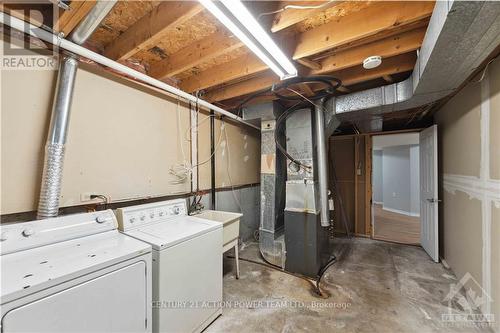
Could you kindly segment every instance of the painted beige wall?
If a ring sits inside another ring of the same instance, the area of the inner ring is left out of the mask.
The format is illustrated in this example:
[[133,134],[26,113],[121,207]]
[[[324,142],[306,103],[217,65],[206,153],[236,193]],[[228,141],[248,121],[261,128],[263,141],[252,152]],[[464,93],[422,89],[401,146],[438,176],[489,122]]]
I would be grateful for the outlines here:
[[444,252],[442,255],[453,270],[459,279],[468,272],[478,281],[482,281],[482,248],[481,207],[481,201],[474,199],[470,199],[467,194],[457,191],[454,195],[444,191],[443,203],[442,207],[443,211],[442,215],[447,223],[444,232]]
[[[497,320],[496,331],[500,332],[498,321],[500,317],[500,204],[499,193],[489,194],[486,188],[495,188],[500,178],[500,59],[488,65],[483,82],[477,82],[481,77],[481,73],[447,103],[435,116],[440,134],[441,172],[448,177],[455,175],[471,184],[464,188],[452,190],[453,185],[446,185],[443,191],[443,202],[440,207],[441,211],[444,253],[440,253],[460,279],[466,272],[470,272],[479,283],[486,288],[489,280],[490,289],[485,291],[493,298],[490,310]],[[486,151],[488,155],[481,156],[482,141]],[[481,168],[481,163],[487,162],[489,157],[489,168]],[[489,123],[481,122],[489,112]]]
[[490,102],[490,138],[491,142],[490,149],[490,177],[494,179],[500,180],[500,104],[500,61],[497,60],[491,64],[489,68]]
[[[176,100],[100,71],[96,72],[88,66],[78,70],[73,101],[61,198],[61,206],[81,205],[81,193],[100,193],[110,196],[113,201],[186,193],[190,191],[190,183],[173,184],[174,177],[168,173],[173,164],[183,161],[181,143],[187,159],[190,160],[189,124],[189,113],[186,105],[178,105]],[[43,151],[48,128],[55,78],[55,71],[1,71],[1,214],[36,210],[43,159]],[[234,185],[259,183],[260,146],[258,132],[232,124],[228,128],[228,139],[231,150],[231,174]],[[222,148],[218,153],[218,186],[227,186],[226,164]],[[210,186],[210,172],[208,163],[200,172],[200,183]],[[208,134],[200,136],[200,155],[209,150],[210,143]]]
[[[216,151],[216,183],[217,187],[224,187],[255,183],[260,183],[260,133],[256,130],[246,127],[236,125],[232,122],[225,121],[224,124],[227,135],[223,131],[221,136],[221,129],[222,121],[218,119],[215,122],[215,138],[220,144]],[[210,162],[200,166],[200,189],[210,189]],[[210,122],[207,120],[200,125],[199,134],[199,142],[210,142]],[[210,156],[210,144],[200,144],[199,153],[199,161],[202,162],[207,160]],[[203,121],[207,115],[200,115],[200,120]]]
[[492,237],[491,248],[491,261],[492,265],[491,270],[491,274],[494,279],[492,282],[492,287],[491,296],[494,301],[492,304],[492,309],[496,319],[497,323],[497,331],[500,330],[500,286],[500,206],[496,207],[492,203],[492,225],[491,232],[494,237]]
[[480,113],[481,95],[480,86],[477,84],[467,86],[458,94],[447,103],[436,115],[437,123],[446,128],[440,134],[442,140],[443,150],[442,148],[443,173],[473,176],[479,177],[480,167]]

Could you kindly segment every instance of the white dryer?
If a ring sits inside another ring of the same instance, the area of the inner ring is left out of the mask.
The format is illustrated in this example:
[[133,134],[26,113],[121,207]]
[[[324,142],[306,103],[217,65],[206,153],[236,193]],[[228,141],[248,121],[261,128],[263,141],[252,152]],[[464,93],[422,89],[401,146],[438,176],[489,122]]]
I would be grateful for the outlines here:
[[221,305],[222,299],[222,247],[223,237],[222,224],[207,220],[192,217],[187,215],[186,199],[180,199],[117,209],[119,228],[126,234],[151,244],[153,248],[153,332],[200,332],[205,328],[222,313]]
[[116,218],[111,210],[73,215],[29,222],[1,225],[1,333],[17,332],[151,332],[151,274],[151,245],[118,232]]

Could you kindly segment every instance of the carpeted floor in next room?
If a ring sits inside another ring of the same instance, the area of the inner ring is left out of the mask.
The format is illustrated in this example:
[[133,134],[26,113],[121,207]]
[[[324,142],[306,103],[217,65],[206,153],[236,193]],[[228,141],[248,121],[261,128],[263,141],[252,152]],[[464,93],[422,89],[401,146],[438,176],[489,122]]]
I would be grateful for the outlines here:
[[[222,314],[205,332],[369,332],[490,332],[490,329],[480,329],[459,323],[448,323],[441,320],[442,314],[461,313],[459,302],[453,302],[450,309],[444,299],[450,290],[450,285],[458,282],[453,274],[439,263],[433,263],[421,247],[356,238],[351,240],[339,239],[334,241],[338,261],[328,269],[322,281],[322,289],[331,295],[326,298],[316,297],[310,282],[254,263],[240,261],[240,280],[234,279],[234,259],[224,258],[224,295],[225,307]],[[239,257],[262,261],[256,242],[242,247]]]

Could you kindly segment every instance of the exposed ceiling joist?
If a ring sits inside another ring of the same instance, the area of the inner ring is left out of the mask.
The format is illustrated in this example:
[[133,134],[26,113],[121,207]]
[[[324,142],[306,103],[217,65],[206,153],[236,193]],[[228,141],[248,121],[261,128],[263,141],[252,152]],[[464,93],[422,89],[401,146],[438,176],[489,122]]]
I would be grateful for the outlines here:
[[68,36],[79,23],[83,20],[96,4],[96,1],[71,1],[69,5],[69,10],[63,11],[55,25],[55,30],[64,34],[64,36]]
[[[336,54],[323,60],[321,64],[321,69],[316,69],[310,74],[319,74],[352,66],[361,63],[367,56],[377,54],[388,57],[414,50],[420,46],[425,32],[422,28],[415,31],[404,32],[404,28],[407,23],[414,29],[414,22],[428,17],[432,12],[432,6],[425,5],[420,2],[416,2],[393,5],[385,3],[375,4],[368,8],[380,15],[381,10],[389,12],[390,19],[374,19],[368,24],[363,24],[370,32],[379,32],[385,35],[389,31],[394,30],[399,33],[395,38],[388,37],[383,40],[383,45],[379,45],[379,40],[365,45],[371,45],[360,50],[363,45],[350,48],[344,48]],[[226,63],[208,69],[181,82],[180,87],[189,92],[204,89],[231,81],[249,75],[264,71],[267,67],[255,57],[246,55]],[[362,30],[342,25],[344,31],[331,39],[320,48],[301,36],[305,34],[317,42],[324,33],[324,26],[316,28],[301,34],[293,58],[297,59],[301,58],[297,52],[304,55],[305,49],[303,45],[307,45],[311,49],[306,52],[308,57],[318,51],[323,51],[323,47],[328,44],[331,48],[350,45],[357,40],[354,34],[358,34],[357,38],[366,40],[367,34]],[[348,16],[357,19],[365,19],[364,15],[359,16],[366,11],[360,11]],[[315,66],[306,60],[309,68]],[[332,23],[338,24],[343,18]],[[342,52],[350,52],[345,57]],[[374,53],[370,52],[371,47],[375,49]],[[331,23],[325,25],[330,26]]]
[[300,34],[296,38],[296,47],[293,55],[293,59],[298,59],[306,57],[335,48],[361,41],[372,36],[382,33],[389,33],[392,31],[398,31],[403,27],[422,20],[426,20],[431,16],[434,5],[434,2],[422,1],[417,2],[411,1],[409,2],[382,2],[373,4],[365,9],[345,16]]
[[301,91],[305,94],[305,96],[309,97],[314,95],[315,94],[313,90],[310,86],[311,85],[306,84],[302,83],[304,84],[299,84],[299,87]]
[[185,91],[191,92],[208,88],[222,83],[227,82],[266,70],[268,67],[257,57],[250,53],[235,59],[229,62],[225,63],[209,68],[197,75],[190,76],[188,79],[181,81],[180,88]]
[[344,2],[345,1],[284,1],[279,7],[284,8],[288,5],[299,6],[305,6],[318,7],[320,8],[300,9],[294,9],[292,8],[283,10],[283,11],[276,14],[273,20],[271,31],[274,33],[284,29],[302,21],[319,13],[329,8]]
[[[362,82],[380,78],[386,75],[391,75],[411,71],[415,64],[416,54],[413,52],[386,59],[379,67],[370,70],[366,70],[360,66],[349,68],[331,73],[342,80],[342,86],[348,86]],[[268,71],[258,76],[242,82],[226,86],[209,93],[204,97],[211,101],[220,101],[252,93],[269,88],[274,84],[279,82],[279,78]]]
[[156,63],[152,64],[150,73],[149,74],[157,79],[161,79],[178,74],[205,62],[233,51],[244,45],[235,37],[230,35],[230,33],[226,31],[218,31],[213,34],[201,40],[196,41],[193,43],[164,59]]
[[116,60],[123,60],[128,58],[138,52],[155,46],[161,39],[165,32],[187,21],[202,11],[203,7],[197,2],[188,1],[182,2],[178,2],[164,1],[150,12],[139,20],[105,48],[104,55],[109,58]]
[[318,75],[358,65],[362,63],[365,58],[376,55],[380,56],[384,59],[416,50],[421,46],[426,30],[424,27],[419,29],[403,33],[366,44],[340,51],[328,57],[321,60],[321,68],[310,71],[309,75]]
[[322,67],[322,65],[318,62],[313,61],[306,58],[301,58],[303,59],[297,59],[296,61],[305,67],[315,70],[320,70]]
[[[367,44],[340,51],[333,55],[323,59],[320,64],[320,69],[314,69],[301,73],[304,75],[320,75],[343,69],[360,65],[366,57],[373,55],[378,55],[387,58],[413,51],[420,47],[425,33],[425,29],[418,29]],[[244,57],[238,58],[228,63],[219,65],[209,69],[182,82],[180,87],[187,91],[193,91],[203,89],[266,70],[267,68],[259,59],[250,54]]]
[[382,77],[384,80],[385,81],[388,83],[392,83],[393,82],[393,78],[389,75],[386,75]]

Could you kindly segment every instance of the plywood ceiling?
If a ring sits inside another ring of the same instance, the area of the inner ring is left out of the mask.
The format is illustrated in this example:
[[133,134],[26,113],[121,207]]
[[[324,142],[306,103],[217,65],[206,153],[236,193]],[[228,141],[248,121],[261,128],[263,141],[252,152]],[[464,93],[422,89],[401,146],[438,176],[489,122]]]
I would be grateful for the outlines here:
[[[263,1],[258,2],[246,1],[245,5],[256,15],[275,40],[296,64],[300,75],[335,75],[343,80],[342,92],[352,92],[362,82],[390,82],[413,69],[416,58],[416,50],[420,48],[434,5],[431,1]],[[209,101],[229,105],[247,95],[266,88],[279,81],[278,77],[196,1],[119,1],[87,43],[91,47],[106,56],[132,66],[140,65],[150,76],[173,83],[191,93],[201,90]],[[55,28],[68,34],[93,6],[94,1],[73,1],[69,3],[75,10],[70,14],[63,12],[59,25]],[[383,56],[383,64],[376,69],[366,70],[361,67],[363,59],[371,55]],[[322,7],[305,9],[282,9],[289,4]],[[303,92],[310,93],[314,87],[302,87]]]

